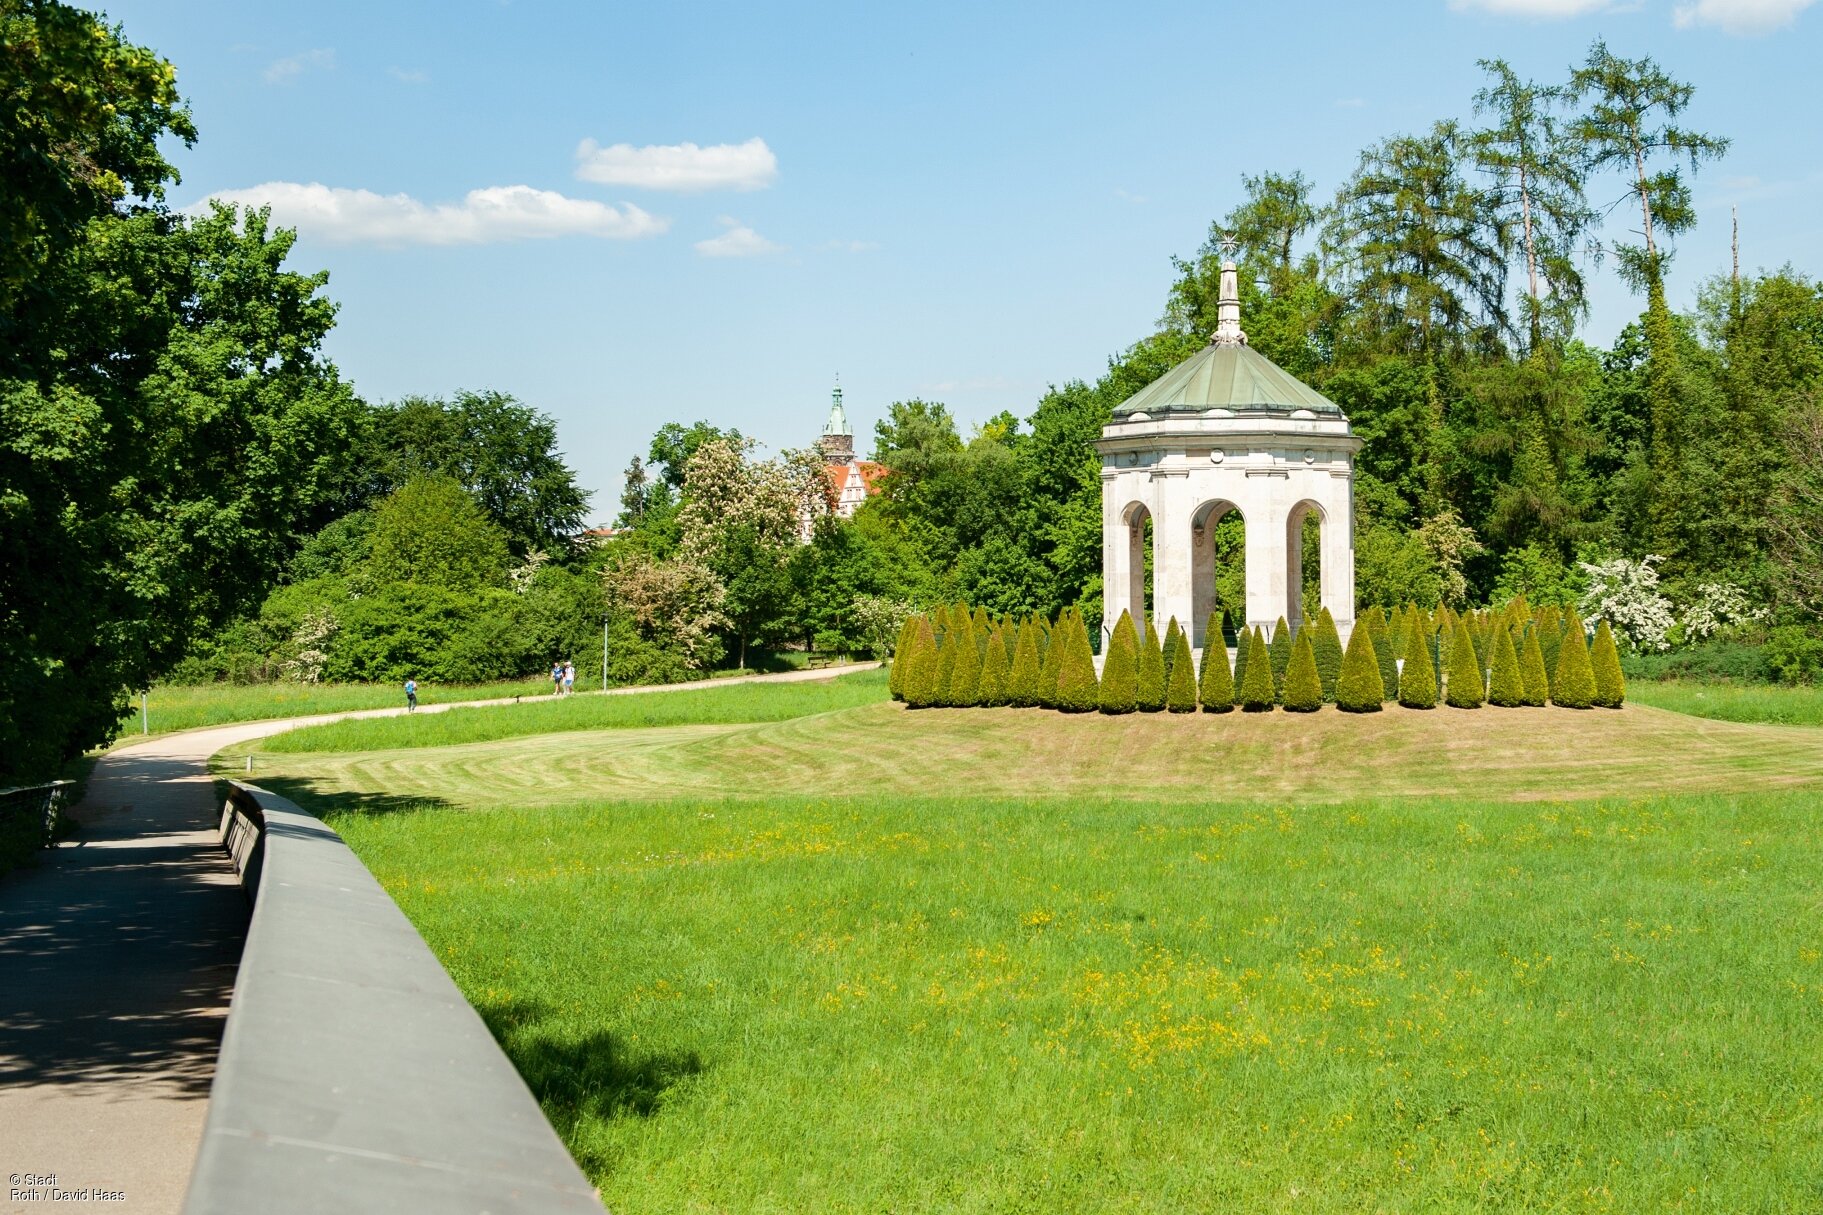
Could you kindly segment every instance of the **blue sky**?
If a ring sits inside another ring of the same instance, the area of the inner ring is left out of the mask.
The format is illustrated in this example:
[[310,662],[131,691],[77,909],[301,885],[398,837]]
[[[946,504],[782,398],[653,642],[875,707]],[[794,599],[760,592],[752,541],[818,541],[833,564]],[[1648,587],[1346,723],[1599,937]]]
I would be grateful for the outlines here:
[[[1743,265],[1823,271],[1823,143],[1815,98],[1823,15],[1809,0],[1414,0],[1408,3],[843,6],[619,4],[454,0],[441,4],[148,0],[109,7],[129,36],[174,60],[201,133],[172,201],[265,197],[302,230],[295,266],[327,269],[342,312],[328,352],[369,400],[471,387],[504,390],[552,414],[600,519],[613,515],[623,468],[662,421],[708,419],[781,447],[806,443],[819,431],[838,370],[863,451],[886,402],[917,395],[946,401],[966,426],[1006,408],[1026,415],[1049,383],[1099,375],[1109,356],[1153,329],[1173,275],[1169,258],[1191,253],[1239,196],[1242,173],[1302,169],[1327,196],[1371,141],[1470,113],[1479,57],[1504,56],[1524,75],[1558,80],[1598,34],[1623,56],[1650,55],[1698,89],[1688,125],[1735,139],[1728,158],[1698,176],[1699,227],[1678,245],[1673,302],[1687,304],[1699,278],[1727,270],[1730,204],[1741,207]],[[1609,270],[1597,274],[1590,336],[1607,341],[1639,308]]]

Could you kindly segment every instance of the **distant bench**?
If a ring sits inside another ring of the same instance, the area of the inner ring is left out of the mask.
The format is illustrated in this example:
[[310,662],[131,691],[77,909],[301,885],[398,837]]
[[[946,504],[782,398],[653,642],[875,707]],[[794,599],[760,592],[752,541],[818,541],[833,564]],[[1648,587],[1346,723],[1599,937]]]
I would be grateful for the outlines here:
[[819,669],[826,668],[841,661],[841,656],[832,652],[810,651],[807,657],[807,669]]

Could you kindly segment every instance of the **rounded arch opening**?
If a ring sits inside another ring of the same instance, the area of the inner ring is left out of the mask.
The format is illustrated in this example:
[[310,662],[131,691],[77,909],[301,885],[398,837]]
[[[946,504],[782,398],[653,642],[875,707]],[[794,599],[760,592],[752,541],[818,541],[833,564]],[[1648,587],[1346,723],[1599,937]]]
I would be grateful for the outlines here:
[[[1192,515],[1192,619],[1189,623],[1193,645],[1199,648],[1206,644],[1225,644],[1246,621],[1246,521],[1241,509],[1231,501],[1219,499],[1202,503]],[[1211,615],[1219,612],[1218,624],[1223,636],[1211,639],[1208,634]]]
[[1125,535],[1127,583],[1124,601],[1108,605],[1103,614],[1102,633],[1104,639],[1112,633],[1122,610],[1130,611],[1137,622],[1148,617],[1153,591],[1153,514],[1147,503],[1135,500],[1129,503],[1121,512]]
[[1331,525],[1321,503],[1307,499],[1294,504],[1288,516],[1285,542],[1287,606],[1286,619],[1294,629],[1299,628],[1307,615],[1314,617],[1327,597],[1328,580],[1331,575],[1325,564],[1324,530]]

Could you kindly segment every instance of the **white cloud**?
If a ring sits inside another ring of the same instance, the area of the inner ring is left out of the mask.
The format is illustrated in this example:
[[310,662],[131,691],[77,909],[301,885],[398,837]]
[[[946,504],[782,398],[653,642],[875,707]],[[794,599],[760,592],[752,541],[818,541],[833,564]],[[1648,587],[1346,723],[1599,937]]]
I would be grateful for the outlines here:
[[881,247],[878,242],[862,240],[847,240],[837,239],[826,242],[822,247],[826,250],[853,253],[860,253],[876,251]]
[[777,251],[784,248],[760,235],[752,228],[731,217],[723,216],[719,221],[727,230],[717,236],[696,242],[694,248],[703,256],[720,258],[757,256]]
[[335,66],[335,53],[332,49],[320,48],[303,52],[274,61],[264,69],[263,76],[268,83],[283,83],[290,82],[309,70],[332,70]]
[[1339,98],[1335,103],[1336,108],[1346,108],[1353,109],[1364,108],[1366,105],[1365,99],[1360,97]]
[[1145,204],[1149,199],[1145,196],[1130,192],[1122,188],[1116,188],[1114,192],[1115,196],[1124,201],[1137,205]]
[[398,66],[392,66],[388,70],[392,77],[401,82],[414,85],[428,83],[430,77],[427,71],[419,69],[405,69]]
[[218,192],[212,198],[246,206],[270,205],[275,223],[336,243],[459,245],[579,235],[623,239],[659,235],[669,223],[625,202],[619,208],[520,185],[471,190],[460,203],[426,204],[406,194],[381,195],[364,189],[333,188],[317,183],[270,182],[245,189]]
[[1599,11],[1613,6],[1613,0],[1449,0],[1450,8],[1459,11],[1476,9],[1501,15],[1526,17],[1550,20],[1565,19]]
[[701,147],[693,143],[637,147],[623,143],[601,148],[593,139],[584,139],[576,150],[576,178],[600,183],[669,191],[694,192],[720,189],[753,190],[769,186],[777,176],[777,158],[762,138],[755,137],[741,144],[724,144]]
[[1681,29],[1696,26],[1715,26],[1734,36],[1759,36],[1791,24],[1815,0],[1696,0],[1678,5],[1673,14],[1674,25]]

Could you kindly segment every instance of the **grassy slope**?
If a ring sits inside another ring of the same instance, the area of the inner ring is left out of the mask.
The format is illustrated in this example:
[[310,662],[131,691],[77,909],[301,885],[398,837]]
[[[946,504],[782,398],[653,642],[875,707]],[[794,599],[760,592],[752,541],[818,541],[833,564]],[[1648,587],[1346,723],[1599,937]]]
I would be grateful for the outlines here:
[[879,669],[824,681],[778,684],[749,684],[687,692],[628,693],[605,697],[546,698],[526,705],[462,708],[439,714],[346,721],[310,727],[277,736],[265,745],[274,752],[336,751],[351,752],[444,746],[552,733],[692,724],[777,721],[885,700],[887,673]]
[[[271,754],[261,780],[330,815],[483,1010],[614,1210],[1793,1210],[1818,1201],[1823,1164],[1823,866],[1813,848],[1823,732],[1696,720],[1655,710],[1388,712],[1377,717],[1071,718],[1036,712],[928,711],[879,704],[780,723],[665,727],[353,755]],[[1393,792],[1446,799],[1320,803]],[[431,805],[481,813],[349,813]],[[1613,796],[1625,799],[1564,805],[1524,799]]]
[[443,748],[261,757],[261,773],[400,797],[451,798],[465,803],[534,804],[661,796],[904,794],[962,790],[976,796],[1102,795],[1308,802],[1385,795],[1553,798],[1781,789],[1823,780],[1823,730],[1702,720],[1634,705],[1622,710],[1392,710],[1366,717],[1340,714],[1066,716],[1037,710],[907,710],[885,701],[846,711],[759,725],[680,726],[627,732],[606,743],[600,734],[564,733]]

